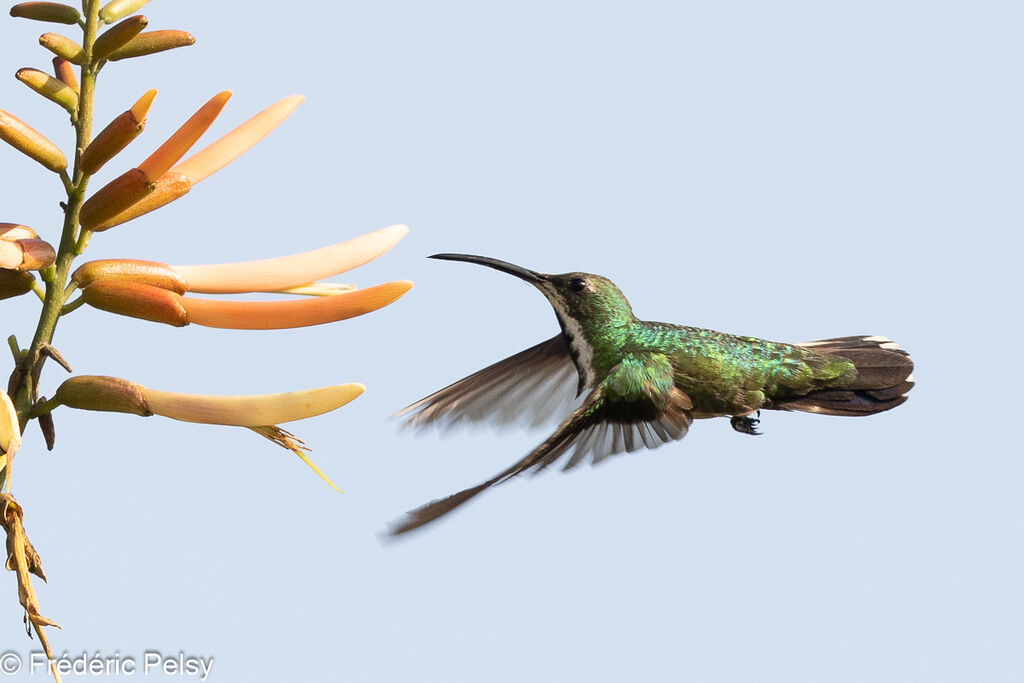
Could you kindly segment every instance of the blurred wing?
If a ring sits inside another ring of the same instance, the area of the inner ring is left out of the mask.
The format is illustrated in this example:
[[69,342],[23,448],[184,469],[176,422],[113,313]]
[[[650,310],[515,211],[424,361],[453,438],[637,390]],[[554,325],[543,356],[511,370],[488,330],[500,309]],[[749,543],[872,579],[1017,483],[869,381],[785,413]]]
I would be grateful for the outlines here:
[[436,423],[448,427],[464,422],[476,422],[491,420],[503,425],[522,421],[533,427],[551,420],[558,419],[570,412],[576,396],[579,376],[564,338],[559,335],[494,364],[424,398],[396,413],[394,417],[406,417],[405,425],[420,428]]
[[494,485],[501,483],[527,470],[541,471],[571,450],[572,454],[564,469],[571,469],[589,456],[595,464],[613,454],[637,450],[642,447],[652,448],[685,435],[692,420],[690,413],[692,402],[686,394],[673,387],[667,392],[665,409],[658,415],[647,418],[638,416],[630,420],[605,400],[605,390],[603,386],[590,393],[582,405],[573,412],[546,441],[519,462],[488,480],[445,498],[436,500],[409,512],[391,528],[390,535],[399,535],[416,529],[445,515]]

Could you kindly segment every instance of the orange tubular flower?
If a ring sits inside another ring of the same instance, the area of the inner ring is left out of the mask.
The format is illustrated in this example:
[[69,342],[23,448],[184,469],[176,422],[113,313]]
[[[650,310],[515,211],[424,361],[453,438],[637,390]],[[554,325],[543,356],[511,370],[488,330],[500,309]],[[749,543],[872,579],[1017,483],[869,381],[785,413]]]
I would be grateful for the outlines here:
[[[180,151],[178,158],[188,149],[181,149],[183,140],[187,138],[189,126],[199,116],[199,112],[174,135],[181,133],[182,137],[172,145],[170,139],[138,168],[145,170],[150,181],[150,191],[112,217],[104,210],[102,221],[94,218],[100,214],[90,215],[91,220],[87,229],[97,232],[105,230],[138,217],[163,206],[186,194],[192,186],[224,167],[254,145],[287,118],[304,98],[298,94],[282,100],[256,115],[235,129],[182,162],[157,176],[157,173],[171,156],[173,151]],[[231,95],[227,91],[217,96],[226,98]],[[86,227],[84,219],[82,225]]]
[[131,169],[100,189],[83,204],[80,214],[80,223],[84,229],[95,231],[105,229],[105,223],[141,200],[156,189],[156,181],[161,176],[188,151],[215,120],[231,95],[231,91],[223,91],[212,98],[204,105],[152,154],[136,168]]
[[270,301],[260,302],[202,299],[182,296],[159,287],[133,282],[105,279],[100,279],[83,288],[82,293],[85,303],[101,310],[180,327],[192,323],[209,327],[237,329],[283,329],[324,324],[362,315],[392,303],[412,287],[412,282],[403,280],[317,298],[286,301]]

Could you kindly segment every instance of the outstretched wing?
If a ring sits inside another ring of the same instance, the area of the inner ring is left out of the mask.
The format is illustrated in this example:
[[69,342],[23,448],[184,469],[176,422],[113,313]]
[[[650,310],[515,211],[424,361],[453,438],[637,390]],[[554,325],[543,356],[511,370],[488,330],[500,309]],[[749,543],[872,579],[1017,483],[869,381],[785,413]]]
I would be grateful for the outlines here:
[[[566,419],[551,436],[520,461],[485,482],[411,511],[391,528],[391,535],[399,535],[418,528],[450,512],[485,490],[528,470],[540,471],[572,451],[564,469],[571,469],[589,457],[595,464],[612,455],[637,450],[642,447],[653,448],[685,436],[691,421],[692,400],[671,383],[671,367],[667,381],[641,381],[625,389],[638,397],[628,406],[624,406],[615,373],[588,395],[581,406]],[[659,374],[665,368],[658,367],[654,371]]]
[[483,369],[424,398],[396,413],[394,417],[407,416],[405,425],[419,428],[436,423],[449,427],[464,422],[477,422],[490,419],[502,424],[522,421],[533,427],[569,414],[577,392],[579,377],[564,338],[559,335]]

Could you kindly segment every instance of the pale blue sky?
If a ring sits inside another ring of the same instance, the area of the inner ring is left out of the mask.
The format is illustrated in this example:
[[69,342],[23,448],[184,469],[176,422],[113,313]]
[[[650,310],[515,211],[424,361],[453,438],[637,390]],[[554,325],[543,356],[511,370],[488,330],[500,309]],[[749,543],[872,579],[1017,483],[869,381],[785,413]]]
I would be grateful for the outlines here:
[[[250,153],[165,210],[95,237],[87,256],[152,258],[178,264],[240,260],[305,250],[398,222],[411,225],[410,235],[381,260],[341,278],[362,285],[408,277],[416,289],[384,311],[333,326],[265,333],[163,327],[82,308],[59,327],[56,343],[78,373],[118,375],[161,390],[256,394],[359,380],[368,392],[335,414],[292,425],[345,495],[334,494],[293,457],[243,430],[62,410],[56,414],[57,449],[47,454],[33,426],[17,463],[15,489],[51,583],[38,589],[44,612],[65,627],[51,636],[55,648],[139,657],[148,649],[216,657],[211,680],[480,681],[1009,681],[1024,678],[1020,491],[1024,485],[1016,401],[1021,378],[1020,232],[1024,112],[1020,5],[1006,2],[560,3],[306,3],[287,5],[156,1],[144,8],[152,28],[190,29],[199,41],[187,50],[108,66],[99,82],[99,120],[109,120],[149,87],[160,89],[144,136],[103,171],[102,182],[141,160],[207,98],[225,87],[235,91],[214,135],[292,92],[308,97],[292,118]],[[386,417],[425,394],[552,335],[558,327],[547,303],[533,288],[485,268],[425,259],[439,250],[486,254],[545,272],[594,271],[618,282],[640,316],[789,341],[853,334],[885,334],[912,351],[918,383],[906,405],[868,420],[767,413],[759,439],[738,435],[725,420],[699,421],[683,442],[614,459],[601,467],[515,479],[405,543],[383,544],[378,534],[403,511],[478,482],[521,457],[548,433],[480,429],[412,436]],[[0,220],[24,222],[57,239],[59,186],[11,150],[0,150]],[[0,107],[22,116],[70,150],[67,118],[9,77],[0,84]],[[0,64],[48,68],[49,56],[35,42],[43,24],[0,21]],[[13,574],[0,579],[0,649],[27,652]],[[5,330],[27,343],[36,307],[29,298],[3,302]],[[43,391],[53,392],[63,372],[49,365]]]

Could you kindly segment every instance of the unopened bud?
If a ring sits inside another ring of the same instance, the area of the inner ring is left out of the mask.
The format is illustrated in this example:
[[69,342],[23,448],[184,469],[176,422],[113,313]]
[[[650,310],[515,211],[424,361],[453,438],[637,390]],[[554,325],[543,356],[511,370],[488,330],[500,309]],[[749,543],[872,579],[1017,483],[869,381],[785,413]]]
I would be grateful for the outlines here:
[[40,37],[39,42],[42,46],[58,56],[76,65],[81,65],[84,60],[84,52],[81,46],[71,39],[56,33],[45,33]]
[[50,170],[58,173],[67,169],[67,161],[61,149],[37,131],[21,120],[5,111],[0,110],[0,138],[20,151],[43,165]]
[[14,5],[10,11],[10,16],[15,17],[72,25],[77,24],[81,18],[78,10],[70,6],[54,2],[43,2],[25,2]]
[[96,308],[117,314],[181,327],[189,324],[188,316],[181,304],[183,297],[171,291],[150,285],[120,280],[98,280],[83,288],[82,295],[85,303]]
[[0,269],[0,299],[6,299],[22,295],[31,290],[35,279],[31,272],[5,269]]
[[140,14],[123,20],[106,31],[96,39],[93,49],[92,58],[96,62],[106,58],[113,52],[122,47],[141,32],[148,25],[148,19]]
[[130,259],[106,259],[87,262],[81,266],[72,274],[71,279],[83,288],[101,279],[120,280],[145,284],[182,294],[188,291],[188,283],[168,265],[158,262]]
[[104,23],[109,24],[131,14],[139,9],[146,4],[149,0],[111,0],[99,10],[99,17]]
[[78,94],[79,88],[77,78],[74,72],[73,65],[68,61],[60,57],[54,57],[52,61],[54,69],[55,76]]
[[152,88],[140,98],[133,107],[113,119],[88,145],[81,156],[81,165],[84,172],[91,175],[97,172],[108,161],[121,151],[144,130],[146,116],[157,91]]
[[78,103],[78,93],[64,82],[50,76],[44,72],[33,68],[21,68],[16,73],[16,78],[41,95],[59,105],[72,114],[77,113]]
[[143,56],[194,44],[196,39],[192,34],[178,30],[156,30],[158,31],[143,32],[133,38],[122,47],[107,56],[109,61],[117,61],[123,59]]
[[148,406],[140,385],[116,377],[83,375],[70,378],[64,381],[56,391],[54,398],[61,404],[75,409],[127,413],[143,416],[149,416],[153,414]]

